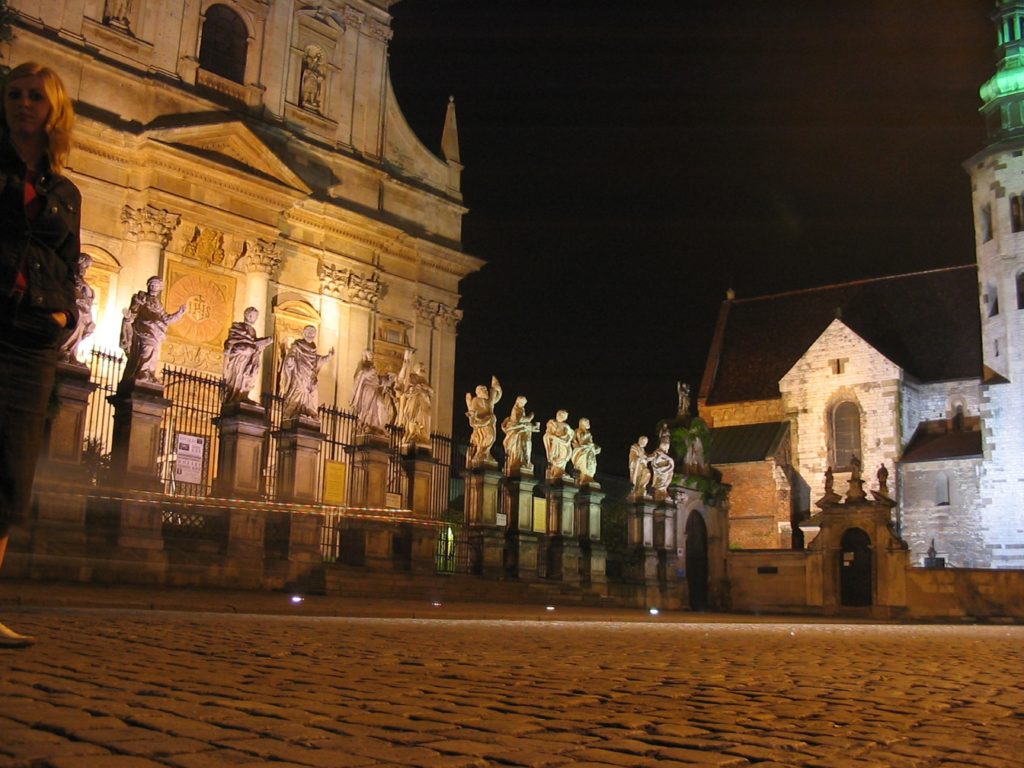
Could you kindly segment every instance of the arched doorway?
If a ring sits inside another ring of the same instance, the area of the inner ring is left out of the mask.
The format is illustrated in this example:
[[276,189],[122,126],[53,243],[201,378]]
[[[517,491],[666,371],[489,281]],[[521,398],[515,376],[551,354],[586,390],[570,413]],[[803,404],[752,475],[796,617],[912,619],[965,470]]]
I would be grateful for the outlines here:
[[690,609],[699,611],[706,610],[709,604],[708,571],[708,541],[707,528],[702,516],[698,511],[692,511],[687,520],[685,530],[685,565]]
[[854,607],[872,605],[872,560],[871,541],[869,535],[860,528],[850,528],[844,532],[841,539],[840,566],[840,589],[841,605]]

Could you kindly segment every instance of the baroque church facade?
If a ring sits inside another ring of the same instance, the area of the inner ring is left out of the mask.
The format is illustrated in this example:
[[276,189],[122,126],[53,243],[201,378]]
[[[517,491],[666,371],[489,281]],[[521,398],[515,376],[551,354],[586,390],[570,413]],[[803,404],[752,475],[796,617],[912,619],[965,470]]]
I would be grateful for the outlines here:
[[783,548],[800,545],[803,525],[826,492],[826,472],[831,471],[836,489],[844,489],[851,472],[860,470],[869,489],[885,480],[896,501],[893,523],[919,565],[929,553],[962,568],[1024,568],[1024,2],[998,0],[994,17],[997,31],[997,72],[981,89],[988,145],[963,165],[970,176],[976,239],[975,264],[749,299],[728,298],[722,305],[699,394],[699,413],[714,430],[708,457],[732,486],[730,518],[733,545],[745,548]]
[[219,377],[227,328],[250,306],[260,310],[256,330],[275,339],[265,354],[260,390],[273,391],[282,354],[306,325],[315,326],[319,349],[336,353],[319,375],[320,403],[348,407],[354,369],[367,348],[380,371],[397,371],[407,351],[426,368],[434,392],[433,429],[451,433],[455,344],[460,280],[482,266],[482,261],[463,252],[461,175],[454,103],[439,128],[443,157],[434,155],[411,130],[396,101],[387,69],[392,0],[332,0],[316,3],[276,0],[11,0],[14,38],[3,53],[6,64],[36,59],[58,71],[76,105],[77,120],[68,174],[83,192],[82,247],[94,263],[85,277],[96,292],[94,311],[97,329],[87,346],[116,351],[123,309],[152,275],[164,278],[166,307],[186,306],[185,315],[171,327],[162,349],[163,363]]

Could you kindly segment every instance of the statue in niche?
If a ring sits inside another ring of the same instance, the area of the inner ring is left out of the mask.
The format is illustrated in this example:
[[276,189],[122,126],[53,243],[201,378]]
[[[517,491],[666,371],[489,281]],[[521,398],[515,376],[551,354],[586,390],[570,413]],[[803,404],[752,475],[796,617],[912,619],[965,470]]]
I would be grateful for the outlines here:
[[262,352],[272,341],[272,337],[258,337],[254,325],[260,315],[256,307],[248,307],[244,312],[242,321],[232,322],[223,346],[223,375],[224,381],[223,404],[244,403],[255,404],[250,395],[260,372]]
[[106,0],[103,15],[104,22],[109,25],[121,28],[127,30],[130,24],[130,17],[132,10],[133,0]]
[[652,485],[655,501],[661,501],[667,498],[669,485],[671,484],[675,467],[675,462],[670,452],[670,436],[667,430],[661,433],[658,448],[648,456],[652,480]]
[[367,348],[358,364],[354,376],[353,391],[350,406],[356,417],[359,431],[385,435],[387,425],[392,421],[395,379],[393,374],[380,374],[375,367],[372,350]]
[[491,450],[496,438],[496,427],[497,423],[494,408],[501,398],[502,390],[497,378],[492,375],[490,388],[484,385],[477,385],[474,396],[466,392],[467,416],[471,430],[470,444],[467,453],[467,468],[495,462]]
[[411,351],[406,349],[403,361],[395,386],[398,402],[396,424],[404,430],[406,440],[419,445],[430,445],[430,437],[432,402],[434,393],[422,362],[411,365]]
[[282,415],[284,419],[300,417],[317,419],[319,403],[318,388],[318,375],[321,368],[334,354],[333,347],[326,356],[318,354],[316,344],[317,328],[308,324],[303,329],[301,337],[293,341],[283,358],[279,372],[280,392],[284,402]]
[[684,464],[687,474],[692,475],[706,475],[708,472],[704,456],[703,443],[701,436],[698,434],[691,434],[691,439],[684,460]]
[[305,50],[302,65],[302,72],[300,80],[300,107],[319,112],[322,104],[322,91],[325,78],[324,67],[324,53],[318,46],[310,45]]
[[548,462],[546,476],[547,480],[558,480],[564,476],[566,467],[571,458],[572,452],[572,444],[574,433],[571,427],[567,422],[568,412],[564,410],[558,410],[554,418],[548,420],[543,440]]
[[78,262],[79,270],[75,280],[75,287],[76,303],[79,314],[79,321],[61,347],[61,357],[66,362],[77,362],[77,355],[78,349],[82,342],[94,332],[96,326],[93,318],[92,309],[95,296],[95,292],[85,279],[85,275],[92,263],[92,259],[88,254],[80,253]]
[[527,397],[520,395],[516,399],[509,416],[502,421],[501,427],[505,435],[503,442],[506,458],[504,474],[511,477],[522,471],[533,473],[532,457],[532,435],[540,430],[539,422],[534,422],[534,414],[526,411]]
[[690,389],[689,385],[681,381],[677,381],[677,389],[678,403],[677,414],[680,418],[689,416],[690,408]]
[[649,466],[650,460],[646,452],[646,447],[649,441],[646,436],[640,436],[637,441],[630,447],[628,460],[629,476],[632,486],[630,497],[634,499],[641,499],[647,495],[647,489],[652,477]]
[[590,428],[589,418],[581,418],[573,435],[571,460],[576,473],[577,483],[582,486],[593,482],[596,474],[597,464],[597,457],[602,449],[594,443]]
[[888,498],[889,492],[887,482],[889,474],[887,467],[883,464],[880,465],[877,474],[877,478],[879,485],[879,494]]
[[138,292],[133,296],[129,308],[124,310],[120,338],[120,347],[126,354],[126,362],[120,384],[137,381],[158,383],[157,368],[159,362],[161,345],[166,336],[168,326],[179,319],[187,311],[184,304],[174,313],[166,313],[161,300],[164,284],[160,277],[154,276],[147,281],[147,290]]

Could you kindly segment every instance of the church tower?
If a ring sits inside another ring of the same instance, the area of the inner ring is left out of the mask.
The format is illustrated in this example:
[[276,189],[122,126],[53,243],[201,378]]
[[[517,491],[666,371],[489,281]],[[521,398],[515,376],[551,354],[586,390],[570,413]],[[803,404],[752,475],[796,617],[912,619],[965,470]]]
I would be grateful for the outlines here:
[[997,34],[996,73],[980,90],[988,146],[964,164],[971,177],[977,254],[984,368],[981,407],[984,461],[981,472],[981,534],[991,555],[991,567],[1024,567],[1024,0],[997,0],[994,16]]

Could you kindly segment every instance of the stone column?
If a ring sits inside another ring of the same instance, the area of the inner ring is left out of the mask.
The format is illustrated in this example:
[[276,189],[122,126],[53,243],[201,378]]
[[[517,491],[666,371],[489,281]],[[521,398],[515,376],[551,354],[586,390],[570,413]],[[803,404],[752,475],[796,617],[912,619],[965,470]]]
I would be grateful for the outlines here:
[[470,528],[469,536],[472,572],[492,578],[503,576],[505,565],[505,521],[499,518],[499,484],[502,476],[494,463],[487,464],[467,469],[465,481],[465,516]]
[[297,503],[313,503],[317,501],[318,489],[317,485],[321,443],[324,437],[318,420],[303,416],[298,416],[285,421],[277,434],[277,475],[276,498],[281,501]]
[[372,332],[373,318],[379,303],[387,288],[376,271],[367,277],[350,269],[321,261],[318,265],[318,274],[322,294],[341,301],[335,321],[338,329],[345,328],[345,333],[338,338],[337,353],[333,367],[338,403],[349,403],[352,393],[352,372],[366,348],[372,348]]
[[533,495],[537,482],[532,473],[521,470],[518,476],[503,478],[503,488],[502,499],[507,521],[507,530],[508,574],[525,582],[538,579],[538,558],[540,535],[533,530]]
[[601,504],[605,495],[595,482],[581,488],[576,498],[577,534],[580,542],[581,558],[581,576],[583,581],[592,588],[603,593],[607,585],[606,570],[607,550],[601,541]]
[[111,472],[114,483],[125,488],[149,491],[162,491],[162,481],[159,475],[157,463],[160,452],[161,423],[165,411],[171,405],[171,401],[163,397],[163,384],[138,381],[124,383],[119,387],[117,393],[108,397],[108,401],[114,406],[114,423],[112,445]]
[[651,498],[636,499],[629,514],[628,525],[628,546],[634,558],[630,571],[630,578],[641,585],[658,587],[658,556],[655,547],[655,504]]
[[163,276],[163,253],[174,231],[180,223],[180,215],[149,205],[139,209],[125,204],[121,218],[130,236],[136,240],[136,252],[133,266],[137,277],[131,284],[137,284],[151,276]]
[[77,362],[60,362],[57,367],[55,391],[58,399],[57,414],[48,422],[43,457],[37,469],[35,488],[36,513],[31,522],[31,546],[30,577],[79,581],[88,580],[90,569],[86,562],[86,497],[84,487],[79,490],[68,486],[86,486],[89,481],[86,469],[81,463],[88,398],[97,386],[90,381],[90,370]]
[[579,543],[576,537],[576,506],[575,501],[578,489],[571,479],[564,477],[548,482],[545,492],[547,515],[547,535],[545,551],[546,567],[546,579],[578,584],[580,580],[580,552]]
[[431,383],[438,395],[433,402],[433,423],[443,430],[450,430],[453,418],[451,393],[454,389],[455,334],[457,325],[462,320],[463,312],[441,302],[423,297],[417,297],[414,302],[417,315],[416,345],[428,352]]
[[[433,496],[433,473],[436,463],[431,457],[429,449],[413,446],[402,461],[403,469],[407,478],[407,495],[403,505],[411,511],[414,517],[425,520],[431,520],[434,512],[431,507]],[[438,529],[433,525],[414,525],[408,527],[406,534],[411,537],[410,554],[410,568],[416,572],[432,573],[435,569],[435,563]]]
[[[266,318],[270,310],[270,283],[277,275],[282,259],[280,247],[275,243],[260,239],[252,243],[247,243],[247,260],[244,286],[245,308],[251,306],[259,310],[259,317],[254,325],[257,336],[266,336]],[[256,382],[252,394],[254,400],[259,403],[263,387],[262,375]],[[272,355],[272,350],[268,347],[267,355]],[[263,369],[265,373],[269,367],[264,365]]]
[[[372,509],[382,509],[386,507],[388,472],[391,450],[387,436],[371,433],[364,433],[356,437],[355,463],[356,487],[352,496],[356,504]],[[366,566],[389,570],[394,566],[393,555],[393,545],[394,525],[368,521],[358,526],[365,538],[364,549]]]
[[269,427],[265,409],[255,404],[239,402],[222,405],[220,417],[213,419],[219,430],[219,450],[218,473],[214,483],[214,494],[226,498],[259,499],[263,492],[263,447]]

